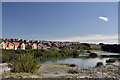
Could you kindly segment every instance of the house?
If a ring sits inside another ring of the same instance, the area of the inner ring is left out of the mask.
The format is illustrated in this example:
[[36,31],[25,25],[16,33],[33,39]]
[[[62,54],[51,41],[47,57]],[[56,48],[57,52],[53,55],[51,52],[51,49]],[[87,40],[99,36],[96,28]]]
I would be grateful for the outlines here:
[[47,47],[45,46],[43,46],[42,49],[47,50]]
[[49,41],[48,46],[52,46],[52,45]]
[[32,49],[32,43],[29,43],[25,45],[26,49]]
[[5,44],[7,45],[5,45],[5,49],[9,49],[9,42],[7,40]]
[[14,44],[10,42],[9,43],[8,47],[9,45],[9,49],[14,49]]
[[32,44],[32,49],[37,49],[37,44],[35,43]]
[[34,40],[32,40],[32,42],[37,42]]
[[26,42],[29,42],[29,40],[26,40]]
[[40,43],[37,45],[37,49],[42,49],[42,48],[44,45]]
[[23,43],[24,39],[20,39],[19,41],[21,42],[22,41]]
[[37,42],[40,42],[38,39]]
[[0,49],[6,49],[6,45],[5,42],[2,42],[0,46],[2,47]]
[[59,47],[59,45],[58,44],[54,44],[54,47]]
[[15,50],[19,49],[20,43],[18,42],[13,42],[14,46],[14,48]]
[[0,39],[0,44],[3,40],[4,39]]
[[7,38],[5,40],[9,41],[11,39]]
[[22,43],[20,46],[21,49],[24,50],[25,50],[26,45],[24,44],[26,43]]

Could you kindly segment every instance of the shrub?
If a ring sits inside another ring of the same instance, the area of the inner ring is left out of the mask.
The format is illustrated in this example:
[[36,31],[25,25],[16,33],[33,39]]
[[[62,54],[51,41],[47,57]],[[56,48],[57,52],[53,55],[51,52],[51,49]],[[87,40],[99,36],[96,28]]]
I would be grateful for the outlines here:
[[91,53],[88,49],[87,53]]
[[98,56],[97,55],[96,53],[90,53],[89,56],[90,57],[94,58]]
[[77,65],[73,64],[70,64],[70,67],[75,67]]
[[38,58],[34,58],[34,55],[32,54],[27,53],[25,54],[21,54],[18,59],[12,62],[12,71],[15,72],[19,73],[22,72],[33,73],[37,72],[35,71],[38,70],[39,66],[39,59]]
[[78,71],[74,70],[69,70],[68,73],[74,74],[78,74]]
[[79,56],[79,52],[75,50],[73,52],[73,57],[78,57]]
[[103,66],[103,63],[102,62],[98,62],[96,66],[97,67]]
[[119,61],[120,61],[120,58],[116,59]]
[[110,60],[106,60],[106,63],[113,63],[117,60],[113,59],[108,59]]

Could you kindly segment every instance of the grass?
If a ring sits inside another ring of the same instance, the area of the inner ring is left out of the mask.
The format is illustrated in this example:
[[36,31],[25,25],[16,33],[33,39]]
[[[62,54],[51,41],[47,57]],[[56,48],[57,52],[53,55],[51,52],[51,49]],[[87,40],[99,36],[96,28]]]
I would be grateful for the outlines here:
[[[106,51],[98,50],[89,50],[91,52],[104,52]],[[87,50],[85,50],[85,52],[89,51]]]
[[65,76],[60,76],[60,78],[68,78]]
[[57,72],[53,74],[59,74]]
[[78,71],[74,70],[69,70],[68,73],[74,74],[78,74]]
[[67,65],[65,66],[70,67],[70,64],[57,64],[60,65],[64,65],[62,66]]
[[32,78],[30,77],[34,76],[42,77],[42,75],[37,73],[38,74],[25,73],[16,73],[6,72],[8,73],[3,73],[2,75],[3,77],[12,78],[16,78],[20,77],[23,78],[21,77],[25,78],[23,77]]
[[44,72],[44,74],[47,74],[49,72]]

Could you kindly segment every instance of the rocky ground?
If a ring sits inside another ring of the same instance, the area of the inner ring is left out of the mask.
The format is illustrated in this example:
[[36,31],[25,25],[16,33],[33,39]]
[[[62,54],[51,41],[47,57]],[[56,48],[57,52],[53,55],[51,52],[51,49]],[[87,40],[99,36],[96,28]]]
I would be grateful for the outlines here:
[[[70,67],[66,65],[57,65],[53,64],[55,65],[51,64],[43,64],[39,70],[38,69],[38,73],[42,73],[40,74],[43,75],[43,76],[48,78],[49,77],[55,77],[62,78],[60,77],[69,78],[120,78],[119,74],[120,75],[119,69],[120,71],[120,66],[112,65],[113,64],[109,65],[100,67],[87,69],[80,68],[76,66],[77,67]],[[73,73],[68,72],[71,71],[69,70],[73,71]],[[75,70],[77,72],[74,72]]]
[[114,65],[113,64],[100,67],[87,69],[80,68],[76,66],[74,67],[70,67],[69,65],[65,64],[42,64],[37,73],[36,74],[22,73],[9,73],[11,72],[7,73],[4,73],[2,76],[5,78],[11,78],[9,77],[14,78],[22,78],[20,77],[25,78],[115,78],[120,79],[120,73],[119,69],[120,71],[120,66]]

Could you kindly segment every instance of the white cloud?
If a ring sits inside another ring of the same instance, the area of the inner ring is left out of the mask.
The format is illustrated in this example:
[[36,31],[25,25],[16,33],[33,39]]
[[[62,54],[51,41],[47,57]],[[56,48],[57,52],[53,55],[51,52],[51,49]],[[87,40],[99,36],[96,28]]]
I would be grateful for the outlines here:
[[73,41],[86,42],[98,43],[102,42],[107,43],[118,43],[118,35],[87,35],[89,36],[79,37],[81,36],[76,36],[63,38],[55,39],[51,41]]
[[108,21],[108,18],[106,17],[99,17],[99,19],[101,19],[105,21]]

